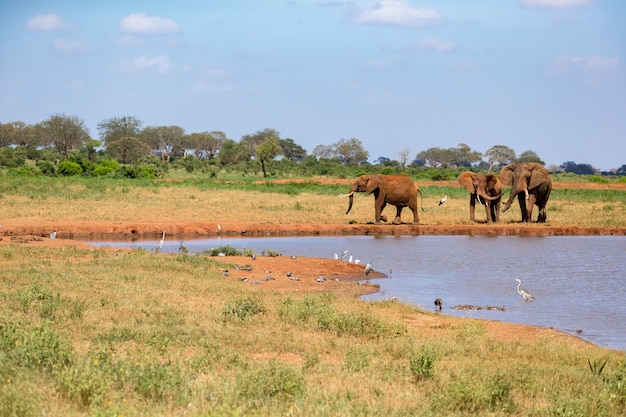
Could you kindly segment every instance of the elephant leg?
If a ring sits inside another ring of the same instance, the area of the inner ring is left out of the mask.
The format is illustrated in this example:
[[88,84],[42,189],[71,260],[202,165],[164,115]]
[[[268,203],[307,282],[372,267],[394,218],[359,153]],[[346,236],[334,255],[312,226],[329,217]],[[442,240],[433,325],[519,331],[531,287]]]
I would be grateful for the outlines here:
[[382,212],[386,206],[386,201],[383,200],[379,210],[378,208],[376,211],[376,215],[375,220],[376,218],[376,224],[380,224],[380,221],[387,222],[387,217],[386,215],[382,215]]
[[401,212],[403,208],[402,206],[396,206],[396,210],[397,210],[396,216],[392,223],[392,224],[397,225],[401,224],[402,223],[401,218]]
[[475,220],[475,212],[476,198],[476,194],[471,194],[470,197],[470,222],[474,222]]
[[485,204],[486,219],[487,223],[491,223],[492,221],[492,206],[490,201],[486,201]]
[[538,217],[537,222],[540,223],[545,223],[547,219],[546,209],[545,206],[538,209]]
[[524,222],[528,222],[529,221],[527,207],[525,199],[525,194],[523,193],[519,193],[517,197],[518,197],[518,200],[521,212],[522,220],[520,221]]
[[410,208],[413,214],[413,224],[419,224],[419,219],[417,205],[415,206]]

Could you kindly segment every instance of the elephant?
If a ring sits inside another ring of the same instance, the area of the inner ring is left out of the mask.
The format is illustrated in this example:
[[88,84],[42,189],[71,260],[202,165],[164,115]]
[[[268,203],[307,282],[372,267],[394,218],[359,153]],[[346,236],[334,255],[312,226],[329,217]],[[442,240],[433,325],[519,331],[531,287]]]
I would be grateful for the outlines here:
[[376,174],[372,175],[364,175],[358,178],[352,185],[348,194],[340,195],[340,197],[349,197],[349,206],[345,214],[350,213],[353,203],[353,197],[355,192],[366,192],[375,196],[375,223],[380,224],[381,220],[387,222],[387,217],[381,213],[387,204],[396,206],[397,212],[396,216],[392,223],[395,224],[401,224],[401,212],[404,207],[409,207],[413,213],[413,224],[419,224],[417,194],[419,192],[422,202],[422,211],[424,210],[422,193],[410,177],[403,175],[391,175]]
[[485,206],[487,223],[495,222],[499,222],[502,184],[494,174],[489,174],[475,173],[470,171],[466,171],[458,176],[459,184],[467,190],[470,194],[470,221],[475,222],[475,211],[476,199]]
[[[539,211],[537,223],[546,222],[546,205],[550,195],[552,187],[552,183],[550,175],[548,171],[542,164],[530,162],[508,164],[502,168],[499,175],[499,179],[503,185],[512,187],[508,200],[504,204],[502,212],[506,212],[510,207],[516,195],[518,197],[522,218],[522,222],[528,222],[532,221],[532,214],[534,205],[537,205]],[[527,201],[525,205],[524,201],[524,197]]]

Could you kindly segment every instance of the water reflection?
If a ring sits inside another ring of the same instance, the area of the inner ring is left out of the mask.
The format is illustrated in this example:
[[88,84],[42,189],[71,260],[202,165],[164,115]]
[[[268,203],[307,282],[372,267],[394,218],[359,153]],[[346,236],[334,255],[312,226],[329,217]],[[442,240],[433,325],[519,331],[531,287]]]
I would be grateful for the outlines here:
[[[216,246],[231,245],[238,249],[248,248],[260,253],[265,250],[273,250],[282,254],[329,258],[344,251],[363,262],[374,259],[374,269],[387,274],[390,278],[378,280],[381,292],[364,297],[371,300],[392,297],[434,311],[434,299],[443,299],[443,314],[489,319],[555,328],[574,334],[601,346],[626,350],[626,292],[623,283],[626,266],[626,236],[545,237],[488,236],[347,236],[342,237],[309,237],[219,238],[185,241],[184,246],[191,252],[199,252]],[[130,242],[89,242],[98,245],[139,247],[154,251],[158,240],[145,240]],[[461,303],[479,306],[506,306],[506,310],[456,310],[451,308]],[[525,302],[516,290],[516,277],[536,298],[536,302]],[[162,252],[178,252],[180,240],[166,240]]]

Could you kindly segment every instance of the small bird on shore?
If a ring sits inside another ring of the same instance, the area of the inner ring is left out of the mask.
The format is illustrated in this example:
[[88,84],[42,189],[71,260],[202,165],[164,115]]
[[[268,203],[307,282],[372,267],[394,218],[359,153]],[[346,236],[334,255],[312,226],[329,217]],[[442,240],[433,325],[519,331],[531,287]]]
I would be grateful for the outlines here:
[[447,200],[448,196],[446,195],[439,201],[438,205],[440,206],[444,204]]
[[437,310],[442,310],[443,300],[439,298],[437,298],[434,300],[434,304]]

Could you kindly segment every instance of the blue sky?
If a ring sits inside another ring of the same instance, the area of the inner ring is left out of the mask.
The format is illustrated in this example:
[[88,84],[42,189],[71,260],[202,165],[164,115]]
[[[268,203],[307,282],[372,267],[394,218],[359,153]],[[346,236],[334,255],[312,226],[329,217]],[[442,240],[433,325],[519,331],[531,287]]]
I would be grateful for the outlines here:
[[606,170],[626,164],[626,3],[622,0],[406,0],[358,1],[296,0],[228,0],[126,1],[22,0],[2,3],[0,9],[0,121],[41,122],[53,114],[64,113],[82,118],[92,137],[98,138],[97,123],[113,117],[135,116],[147,126],[180,125],[187,133],[220,130],[234,140],[268,127],[279,131],[282,138],[291,138],[311,152],[315,146],[355,137],[361,140],[372,161],[381,156],[394,159],[403,148],[415,153],[433,147],[449,148],[464,143],[483,153],[493,145],[507,145],[519,153],[532,149],[549,165],[573,161]]

